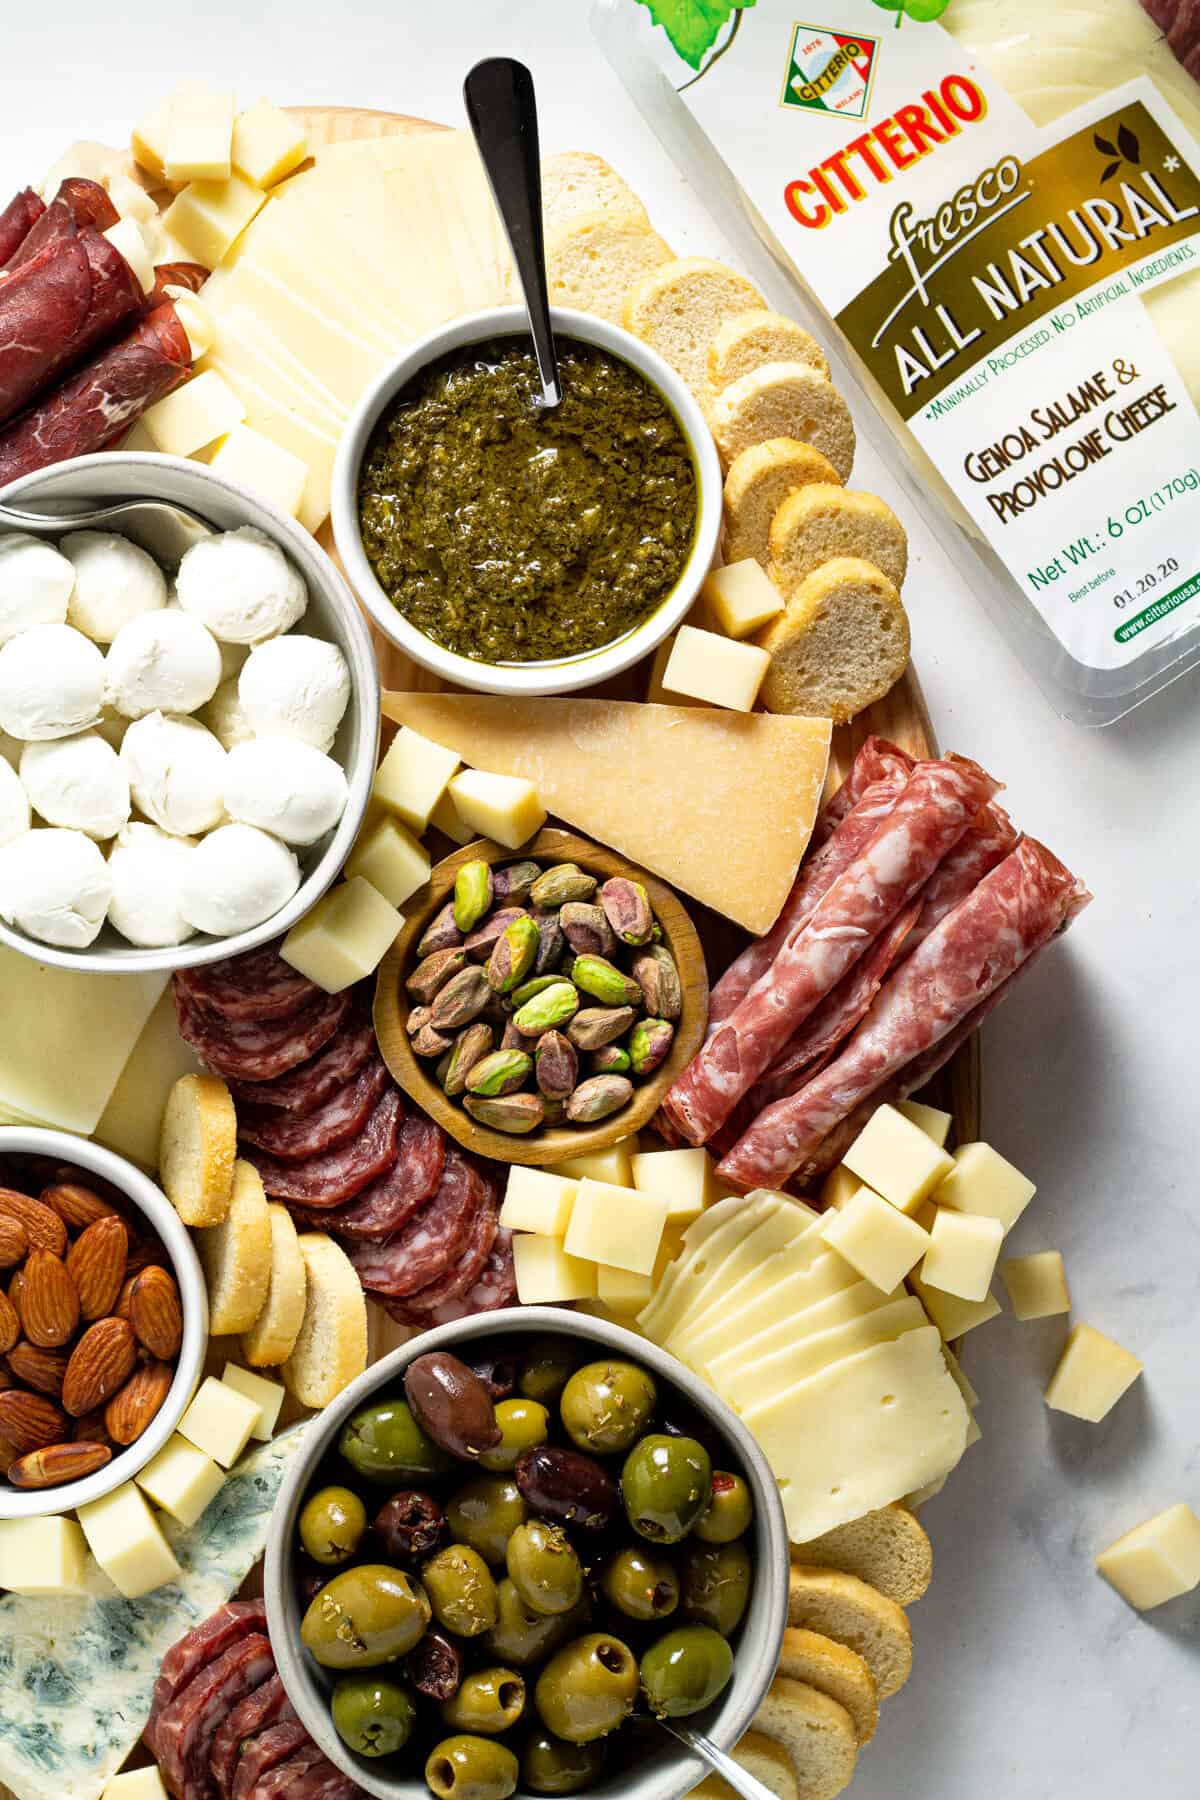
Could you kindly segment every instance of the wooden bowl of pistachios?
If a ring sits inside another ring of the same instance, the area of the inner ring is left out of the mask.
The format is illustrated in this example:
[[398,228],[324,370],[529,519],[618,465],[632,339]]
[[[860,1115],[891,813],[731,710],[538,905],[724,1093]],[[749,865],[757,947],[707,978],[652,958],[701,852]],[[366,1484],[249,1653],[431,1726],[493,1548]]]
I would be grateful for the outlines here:
[[606,1147],[649,1123],[670,1085],[700,1047],[707,1019],[708,987],[703,950],[689,915],[670,888],[609,850],[565,829],[548,827],[517,851],[478,839],[441,861],[405,908],[407,922],[377,974],[374,1021],[381,1052],[398,1086],[462,1146],[490,1160],[547,1166]]

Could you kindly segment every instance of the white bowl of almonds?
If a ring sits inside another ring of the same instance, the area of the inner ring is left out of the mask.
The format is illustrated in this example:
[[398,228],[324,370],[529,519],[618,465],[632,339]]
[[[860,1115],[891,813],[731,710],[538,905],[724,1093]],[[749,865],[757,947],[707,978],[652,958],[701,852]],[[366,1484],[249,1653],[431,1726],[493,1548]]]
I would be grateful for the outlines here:
[[203,1274],[189,1235],[160,1189],[125,1159],[81,1138],[55,1130],[0,1126],[0,1412],[0,1519],[57,1515],[96,1500],[128,1481],[164,1447],[182,1416],[200,1377],[208,1341],[208,1305]]

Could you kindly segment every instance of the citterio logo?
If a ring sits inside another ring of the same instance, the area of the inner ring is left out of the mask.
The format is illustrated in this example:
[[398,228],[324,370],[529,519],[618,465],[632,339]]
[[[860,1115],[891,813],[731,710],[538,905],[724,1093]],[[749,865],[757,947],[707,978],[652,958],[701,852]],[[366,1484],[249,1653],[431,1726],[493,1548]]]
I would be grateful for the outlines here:
[[787,72],[780,104],[791,109],[859,119],[866,116],[881,40],[861,33],[852,34],[806,23],[797,23],[793,28]]

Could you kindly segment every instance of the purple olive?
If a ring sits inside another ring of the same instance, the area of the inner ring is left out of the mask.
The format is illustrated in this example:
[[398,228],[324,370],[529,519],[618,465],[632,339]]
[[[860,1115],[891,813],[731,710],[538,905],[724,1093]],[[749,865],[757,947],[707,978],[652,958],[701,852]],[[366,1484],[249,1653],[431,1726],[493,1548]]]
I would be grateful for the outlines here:
[[374,1522],[374,1531],[389,1559],[402,1563],[428,1555],[439,1546],[445,1527],[445,1516],[440,1506],[428,1495],[417,1490],[401,1490],[390,1498],[379,1511]]
[[462,1681],[464,1666],[462,1652],[452,1639],[435,1628],[427,1631],[405,1660],[405,1674],[410,1685],[425,1698],[444,1703],[455,1695]]
[[515,1477],[520,1494],[534,1513],[564,1524],[572,1524],[595,1530],[607,1528],[616,1513],[619,1498],[617,1484],[597,1460],[582,1453],[542,1445],[526,1452],[517,1463]]
[[481,1453],[495,1447],[500,1441],[501,1434],[495,1418],[492,1400],[484,1383],[463,1361],[447,1352],[439,1351],[417,1358],[405,1372],[405,1390],[408,1403],[419,1425],[440,1448],[461,1461],[475,1461]]
[[472,1358],[469,1366],[484,1386],[493,1402],[510,1398],[515,1392],[520,1367],[518,1359],[513,1354],[499,1354],[491,1356],[480,1355]]

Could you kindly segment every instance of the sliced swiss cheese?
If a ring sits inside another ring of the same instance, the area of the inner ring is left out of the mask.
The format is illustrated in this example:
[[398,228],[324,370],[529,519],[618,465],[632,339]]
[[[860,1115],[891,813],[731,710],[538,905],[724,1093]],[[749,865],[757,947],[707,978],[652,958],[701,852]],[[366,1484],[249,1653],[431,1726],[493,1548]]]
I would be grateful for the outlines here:
[[778,1292],[785,1296],[779,1304],[794,1305],[797,1296],[830,1280],[832,1285],[823,1291],[833,1292],[858,1282],[857,1272],[838,1268],[839,1258],[829,1251],[820,1231],[808,1231],[776,1253],[747,1266],[743,1260],[741,1276],[734,1282],[724,1277],[718,1287],[708,1290],[703,1302],[671,1336],[671,1351],[687,1361],[700,1360],[735,1318],[742,1337],[757,1330],[773,1312]]
[[709,1207],[684,1233],[680,1253],[667,1270],[652,1301],[639,1313],[638,1324],[657,1341],[659,1324],[675,1317],[686,1303],[685,1287],[695,1279],[698,1253],[703,1249],[707,1257],[724,1258],[735,1245],[764,1218],[778,1210],[777,1197],[757,1191],[744,1195],[731,1195]]
[[888,1299],[833,1252],[827,1250],[801,1266],[784,1266],[772,1286],[747,1305],[711,1307],[687,1334],[682,1352],[684,1359],[707,1374],[723,1367],[726,1357],[734,1360],[753,1343],[757,1354],[764,1355],[810,1329],[819,1329],[865,1313]]
[[682,1273],[679,1287],[658,1326],[659,1342],[665,1346],[673,1344],[677,1333],[692,1320],[702,1315],[715,1300],[738,1285],[765,1258],[769,1258],[792,1243],[798,1235],[797,1221],[785,1202],[766,1213],[751,1231],[742,1231],[721,1257],[711,1248]]
[[920,1302],[911,1296],[890,1302],[826,1330],[810,1334],[765,1359],[749,1359],[723,1380],[718,1392],[740,1412],[759,1411],[800,1382],[863,1350],[898,1339],[906,1332],[924,1328],[928,1321]]
[[824,782],[832,726],[825,720],[574,697],[533,699],[390,692],[383,699],[386,715],[455,750],[471,766],[530,779],[549,812],[601,840],[758,935],[768,930],[783,905],[808,842]]

